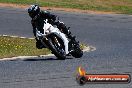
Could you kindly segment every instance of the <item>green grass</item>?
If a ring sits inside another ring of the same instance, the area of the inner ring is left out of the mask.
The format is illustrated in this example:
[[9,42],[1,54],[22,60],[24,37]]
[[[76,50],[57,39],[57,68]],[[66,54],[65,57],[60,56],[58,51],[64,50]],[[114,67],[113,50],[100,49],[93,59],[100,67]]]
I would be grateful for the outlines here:
[[[36,40],[34,39],[21,38],[17,38],[6,36],[0,36],[0,59],[3,58],[9,57],[22,56],[36,56],[50,54],[50,50],[46,49],[48,48],[42,49],[37,49],[35,46],[35,44]],[[82,50],[85,46],[85,44],[81,44],[80,47]]]
[[10,3],[25,4],[34,4],[36,3],[40,5],[40,6],[53,7],[68,8],[73,8],[85,10],[101,11],[112,12],[127,14],[132,14],[132,0],[0,0],[0,2],[6,3]]
[[0,58],[12,57],[17,56],[27,56],[42,55],[48,54],[51,52],[47,49],[41,49],[41,50],[36,48],[35,45],[35,40],[33,39],[29,39],[15,38],[10,37],[6,36],[8,37],[2,37],[1,35],[0,40]]

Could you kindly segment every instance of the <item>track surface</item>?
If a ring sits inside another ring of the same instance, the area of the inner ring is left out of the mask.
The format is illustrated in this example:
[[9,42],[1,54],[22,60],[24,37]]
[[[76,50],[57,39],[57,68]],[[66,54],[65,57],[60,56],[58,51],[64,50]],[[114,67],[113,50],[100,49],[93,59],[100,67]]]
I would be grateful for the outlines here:
[[[88,84],[83,86],[79,86],[76,82],[75,78],[77,69],[80,65],[81,66],[87,71],[87,73],[122,73],[128,73],[132,75],[132,25],[131,27],[132,21],[132,17],[127,15],[106,15],[84,14],[76,13],[56,12],[52,12],[60,16],[60,19],[66,23],[67,25],[71,27],[71,31],[76,35],[78,40],[92,46],[96,47],[97,50],[92,52],[85,52],[83,57],[79,59],[71,59],[71,58],[64,60],[58,60],[54,57],[30,58],[32,59],[5,61],[1,61],[0,64],[0,88],[132,88],[132,83],[126,84]],[[25,10],[20,9],[0,8],[0,34],[12,35],[28,37],[33,37],[32,30],[32,28],[30,24],[30,19],[27,14]]]

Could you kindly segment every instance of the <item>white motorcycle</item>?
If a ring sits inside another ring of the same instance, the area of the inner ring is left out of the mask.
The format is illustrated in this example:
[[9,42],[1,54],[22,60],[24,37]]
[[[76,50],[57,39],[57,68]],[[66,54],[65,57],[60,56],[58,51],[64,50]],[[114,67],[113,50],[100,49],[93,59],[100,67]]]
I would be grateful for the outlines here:
[[[75,40],[71,42],[69,40],[64,33],[61,32],[58,28],[53,26],[47,22],[48,20],[46,19],[44,23],[44,28],[43,26],[44,31],[43,35],[42,33],[39,32],[41,31],[36,30],[36,36],[40,41],[41,39],[41,43],[47,48],[51,50],[52,54],[53,54],[59,59],[66,59],[67,54],[68,55],[71,55],[76,58],[78,58],[82,57],[83,53],[83,52],[80,48],[79,42],[76,42]],[[74,49],[73,50],[71,53],[70,48]]]

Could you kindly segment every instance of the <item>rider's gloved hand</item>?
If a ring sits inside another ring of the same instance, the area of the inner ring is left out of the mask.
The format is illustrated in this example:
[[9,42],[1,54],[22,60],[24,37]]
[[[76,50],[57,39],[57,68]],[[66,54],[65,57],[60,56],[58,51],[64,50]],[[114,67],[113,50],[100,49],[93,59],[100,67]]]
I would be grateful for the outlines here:
[[40,33],[41,32],[37,30],[36,33],[36,37],[39,41],[40,40],[43,38],[44,34]]

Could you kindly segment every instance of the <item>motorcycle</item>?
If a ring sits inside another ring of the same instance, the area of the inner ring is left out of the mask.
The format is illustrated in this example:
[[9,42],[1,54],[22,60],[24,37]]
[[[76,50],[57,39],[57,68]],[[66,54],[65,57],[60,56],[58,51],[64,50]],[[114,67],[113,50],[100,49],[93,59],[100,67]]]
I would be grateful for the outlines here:
[[[64,33],[60,31],[57,27],[55,27],[48,23],[48,22],[47,18],[45,21],[44,19],[44,25],[43,30],[44,28],[44,34],[40,33],[41,32],[36,29],[36,36],[40,41],[41,39],[41,43],[47,48],[51,50],[52,54],[54,54],[58,59],[62,59],[62,60],[66,59],[67,54],[68,56],[72,56],[76,58],[78,58],[82,57],[83,53],[83,52],[80,48],[79,41],[78,43],[75,39],[72,41],[70,41]],[[69,50],[72,48],[72,51]]]

